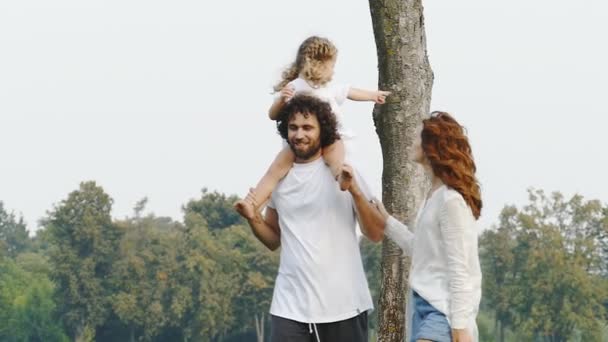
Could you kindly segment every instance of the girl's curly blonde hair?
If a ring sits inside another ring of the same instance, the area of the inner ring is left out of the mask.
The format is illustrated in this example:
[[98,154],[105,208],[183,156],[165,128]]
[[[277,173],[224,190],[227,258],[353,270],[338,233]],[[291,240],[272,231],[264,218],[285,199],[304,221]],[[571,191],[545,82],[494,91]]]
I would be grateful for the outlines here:
[[331,80],[331,72],[327,69],[334,66],[327,63],[336,59],[338,51],[334,44],[326,38],[315,36],[311,36],[302,42],[298,50],[295,62],[283,71],[281,81],[274,86],[274,91],[278,92],[291,81],[302,75],[303,78],[314,86],[323,86]]

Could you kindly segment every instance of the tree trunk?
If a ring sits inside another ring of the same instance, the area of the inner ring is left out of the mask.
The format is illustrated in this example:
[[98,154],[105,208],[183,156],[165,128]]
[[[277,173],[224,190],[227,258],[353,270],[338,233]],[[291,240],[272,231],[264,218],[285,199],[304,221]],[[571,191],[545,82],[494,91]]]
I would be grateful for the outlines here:
[[265,315],[266,314],[262,313],[261,322],[261,326],[260,324],[261,329],[261,333],[259,342],[264,342],[264,335],[265,319]]
[[[388,211],[403,222],[412,224],[418,207],[428,186],[428,182],[421,168],[413,164],[408,158],[408,150],[414,139],[422,120],[429,112],[433,76],[427,56],[422,0],[369,0],[370,8],[377,49],[379,72],[379,89],[392,91],[385,105],[374,107],[374,119],[383,154],[383,201]],[[391,240],[385,239],[383,243],[381,292],[379,300],[379,322],[378,341],[384,342],[403,341],[406,335],[405,314],[409,260]]]
[[130,342],[135,342],[135,327],[132,325],[131,324],[130,331]]
[[500,320],[497,315],[495,318],[494,331],[494,337],[496,341],[500,342],[504,342],[504,326],[501,320]]
[[261,318],[258,318],[258,314],[256,312],[255,317],[255,324],[256,332],[257,342],[264,342],[264,325],[265,321],[264,317],[264,313],[261,314]]

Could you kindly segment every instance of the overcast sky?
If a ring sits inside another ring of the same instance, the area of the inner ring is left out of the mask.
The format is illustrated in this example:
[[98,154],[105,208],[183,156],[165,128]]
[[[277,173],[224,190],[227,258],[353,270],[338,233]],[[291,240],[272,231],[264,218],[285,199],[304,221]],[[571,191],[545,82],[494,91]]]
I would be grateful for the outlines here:
[[[340,51],[335,80],[364,88],[377,87],[377,61],[368,2],[351,0],[267,1],[160,1],[4,0],[0,2],[0,145],[2,149],[0,169],[0,199],[6,208],[24,216],[31,230],[36,230],[38,220],[86,180],[96,180],[114,200],[113,216],[120,218],[131,214],[135,202],[149,196],[148,211],[182,220],[181,205],[199,196],[202,188],[241,195],[257,181],[282,145],[265,113],[272,100],[271,87],[278,79],[281,69],[293,60],[298,44],[309,35],[323,35],[334,41]],[[489,228],[505,204],[525,205],[528,186],[608,201],[607,104],[608,84],[608,2],[598,0],[576,1],[475,1],[424,1],[428,50],[435,77],[431,109],[449,111],[468,129],[483,189],[484,209],[481,225]],[[361,157],[373,188],[379,192],[382,163],[380,149],[371,118],[372,103],[348,103],[343,107],[348,123],[358,132]]]

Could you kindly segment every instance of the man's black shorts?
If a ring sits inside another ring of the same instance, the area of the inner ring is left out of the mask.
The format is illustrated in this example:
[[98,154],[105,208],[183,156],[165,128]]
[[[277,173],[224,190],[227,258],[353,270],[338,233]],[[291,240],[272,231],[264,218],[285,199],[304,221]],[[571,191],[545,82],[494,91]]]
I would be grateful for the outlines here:
[[368,323],[367,312],[364,312],[359,315],[346,320],[328,323],[324,323],[316,324],[299,322],[275,316],[271,316],[271,342],[368,342]]

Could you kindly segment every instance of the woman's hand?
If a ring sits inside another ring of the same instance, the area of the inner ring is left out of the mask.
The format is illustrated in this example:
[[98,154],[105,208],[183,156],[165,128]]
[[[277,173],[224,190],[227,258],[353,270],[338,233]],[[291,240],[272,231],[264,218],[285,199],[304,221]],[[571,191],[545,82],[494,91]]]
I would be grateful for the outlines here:
[[467,329],[452,329],[452,341],[455,342],[472,342],[473,340],[471,336],[468,332]]

